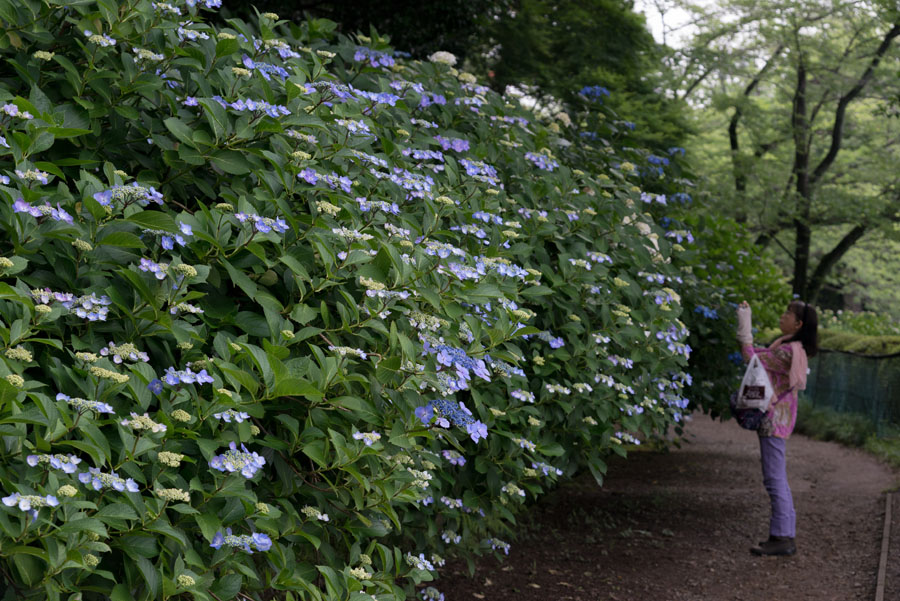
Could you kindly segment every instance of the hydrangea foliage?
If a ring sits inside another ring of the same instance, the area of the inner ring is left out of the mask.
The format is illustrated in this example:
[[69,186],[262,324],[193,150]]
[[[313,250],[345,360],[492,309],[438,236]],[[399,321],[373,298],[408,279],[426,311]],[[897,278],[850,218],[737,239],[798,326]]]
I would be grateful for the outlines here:
[[0,79],[0,425],[2,432],[0,563],[5,599],[243,599],[403,599],[411,595],[441,598],[438,588],[423,588],[447,554],[508,553],[517,509],[565,476],[587,467],[601,479],[607,454],[678,421],[686,405],[687,330],[679,320],[679,271],[670,261],[677,244],[648,216],[633,164],[571,123],[541,118],[456,71],[446,52],[424,62],[399,59],[383,41],[337,38],[328,22],[288,23],[264,13],[256,23],[217,19],[218,2],[59,2],[44,0],[7,6],[0,55],[16,76]]

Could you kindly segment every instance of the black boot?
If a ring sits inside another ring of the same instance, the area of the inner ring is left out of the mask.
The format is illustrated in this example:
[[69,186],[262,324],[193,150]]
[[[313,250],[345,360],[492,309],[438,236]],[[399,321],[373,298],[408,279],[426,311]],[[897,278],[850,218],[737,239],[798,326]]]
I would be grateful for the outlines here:
[[751,548],[750,551],[753,555],[762,556],[788,556],[796,554],[796,547],[794,538],[790,537],[774,536],[770,536],[768,541],[762,542],[756,547]]

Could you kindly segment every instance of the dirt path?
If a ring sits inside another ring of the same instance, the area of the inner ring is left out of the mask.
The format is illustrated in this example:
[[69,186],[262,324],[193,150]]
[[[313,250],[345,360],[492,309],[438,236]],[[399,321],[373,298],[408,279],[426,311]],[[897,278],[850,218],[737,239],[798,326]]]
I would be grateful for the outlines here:
[[[447,563],[437,584],[449,601],[488,599],[492,601],[725,601],[758,601],[777,599],[828,601],[874,600],[885,507],[885,491],[898,483],[898,475],[863,452],[798,436],[788,440],[788,474],[797,513],[797,556],[786,558],[759,558],[749,555],[749,547],[768,536],[769,501],[761,480],[757,434],[740,429],[734,422],[719,423],[699,414],[687,425],[685,445],[668,453],[640,452],[611,465],[605,486],[599,488],[590,476],[579,478],[549,495],[521,521],[522,534],[504,563],[482,557],[472,580],[462,563]],[[893,505],[894,524],[885,600],[900,600],[900,502]]]

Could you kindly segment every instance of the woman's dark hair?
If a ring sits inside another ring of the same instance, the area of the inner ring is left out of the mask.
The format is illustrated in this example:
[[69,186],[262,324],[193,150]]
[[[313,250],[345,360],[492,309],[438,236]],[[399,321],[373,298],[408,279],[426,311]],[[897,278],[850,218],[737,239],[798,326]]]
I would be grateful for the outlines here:
[[808,357],[812,357],[816,355],[818,351],[818,320],[817,313],[814,307],[805,302],[798,300],[790,301],[788,308],[802,323],[801,329],[790,339],[791,342],[796,341],[800,341]]

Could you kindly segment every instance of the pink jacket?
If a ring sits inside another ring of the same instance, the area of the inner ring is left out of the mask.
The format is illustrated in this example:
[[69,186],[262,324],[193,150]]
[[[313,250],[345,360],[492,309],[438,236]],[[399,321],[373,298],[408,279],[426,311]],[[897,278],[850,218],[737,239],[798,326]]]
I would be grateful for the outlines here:
[[807,357],[801,343],[796,341],[785,344],[784,339],[788,337],[784,335],[767,348],[754,347],[750,344],[742,345],[743,356],[748,361],[753,355],[757,355],[765,368],[775,389],[775,393],[766,417],[758,432],[760,436],[772,436],[787,439],[793,431],[796,421],[798,398],[798,391],[806,389]]

